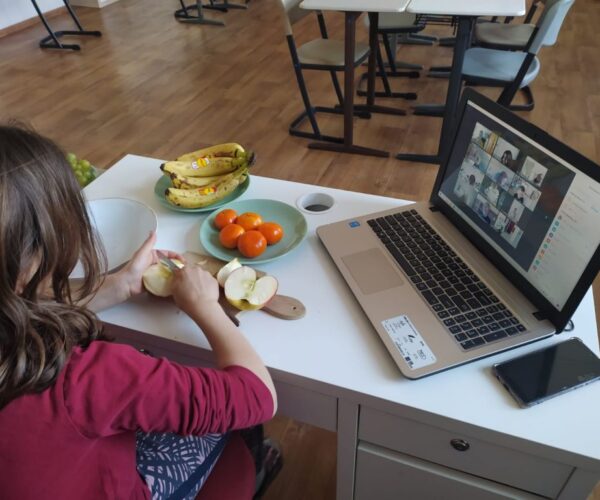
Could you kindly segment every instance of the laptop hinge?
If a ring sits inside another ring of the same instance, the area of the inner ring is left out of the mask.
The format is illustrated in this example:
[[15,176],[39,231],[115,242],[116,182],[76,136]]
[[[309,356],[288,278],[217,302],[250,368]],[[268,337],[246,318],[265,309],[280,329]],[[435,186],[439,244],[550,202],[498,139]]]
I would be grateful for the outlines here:
[[439,208],[433,205],[429,207],[430,211],[434,212],[438,212],[440,211]]
[[534,317],[539,321],[543,321],[547,319],[547,317],[544,313],[540,311],[537,311],[533,313]]

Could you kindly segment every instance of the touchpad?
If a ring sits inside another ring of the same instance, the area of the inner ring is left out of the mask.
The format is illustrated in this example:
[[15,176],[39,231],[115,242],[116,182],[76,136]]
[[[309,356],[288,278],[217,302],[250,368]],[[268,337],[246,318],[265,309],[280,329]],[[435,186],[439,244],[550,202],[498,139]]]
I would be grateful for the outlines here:
[[386,258],[380,249],[375,248],[342,257],[342,260],[359,286],[363,294],[367,295],[402,285],[404,282],[399,275],[397,270]]

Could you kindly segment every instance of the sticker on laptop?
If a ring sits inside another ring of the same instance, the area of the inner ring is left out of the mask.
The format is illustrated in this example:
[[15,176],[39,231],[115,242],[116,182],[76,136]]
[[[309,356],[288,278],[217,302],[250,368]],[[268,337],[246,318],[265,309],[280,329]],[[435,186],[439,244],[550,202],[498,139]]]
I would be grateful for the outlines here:
[[385,329],[408,365],[413,370],[418,369],[435,363],[437,359],[423,338],[406,315],[402,315],[382,321],[382,325]]

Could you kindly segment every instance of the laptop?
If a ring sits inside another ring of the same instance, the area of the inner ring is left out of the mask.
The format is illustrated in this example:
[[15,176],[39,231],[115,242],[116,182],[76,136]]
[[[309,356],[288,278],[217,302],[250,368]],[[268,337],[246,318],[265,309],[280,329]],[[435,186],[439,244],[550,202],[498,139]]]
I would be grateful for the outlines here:
[[600,167],[508,110],[470,89],[463,91],[453,139],[442,162],[429,202],[403,206],[318,227],[319,237],[403,375],[413,380],[562,332],[600,269]]

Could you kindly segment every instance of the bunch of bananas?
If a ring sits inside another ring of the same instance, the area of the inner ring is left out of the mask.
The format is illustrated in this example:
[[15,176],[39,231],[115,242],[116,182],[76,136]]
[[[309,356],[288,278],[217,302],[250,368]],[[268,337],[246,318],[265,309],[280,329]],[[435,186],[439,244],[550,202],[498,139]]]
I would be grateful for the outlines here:
[[165,198],[172,204],[185,208],[203,208],[211,205],[221,200],[247,179],[249,167],[255,162],[255,154],[250,151],[245,151],[243,147],[235,143],[226,143],[198,150],[178,157],[176,161],[171,161],[164,163],[160,167],[164,174],[169,176],[173,186],[165,189]]

